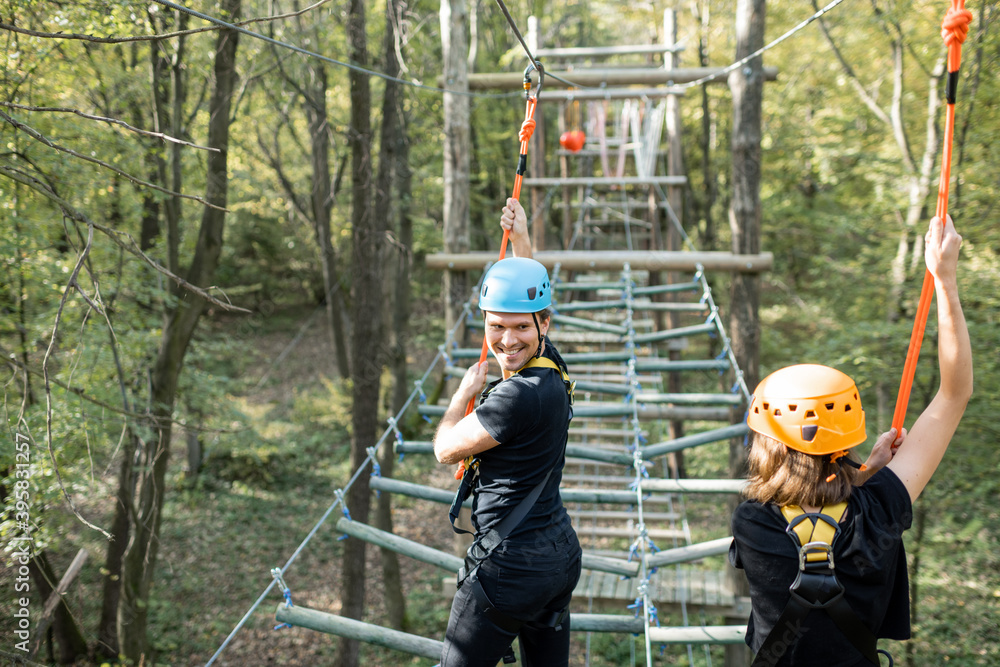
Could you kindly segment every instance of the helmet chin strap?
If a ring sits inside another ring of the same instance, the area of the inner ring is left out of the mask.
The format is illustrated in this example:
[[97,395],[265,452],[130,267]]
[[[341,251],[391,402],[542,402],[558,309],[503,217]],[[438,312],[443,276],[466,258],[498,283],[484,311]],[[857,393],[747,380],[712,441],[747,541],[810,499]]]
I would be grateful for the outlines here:
[[539,344],[535,354],[534,353],[534,358],[538,358],[542,355],[543,337],[541,333],[539,324],[536,313],[532,312],[532,317],[537,331]]

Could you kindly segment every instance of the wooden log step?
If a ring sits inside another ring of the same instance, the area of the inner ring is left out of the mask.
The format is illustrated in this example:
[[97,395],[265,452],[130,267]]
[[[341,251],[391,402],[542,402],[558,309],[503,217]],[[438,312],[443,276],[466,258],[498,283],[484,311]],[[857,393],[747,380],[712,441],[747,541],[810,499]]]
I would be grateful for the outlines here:
[[724,626],[654,627],[649,627],[649,635],[651,643],[680,644],[708,644],[712,645],[745,644],[746,625],[722,625]]
[[670,493],[740,493],[747,484],[747,480],[717,479],[683,479],[679,480],[663,479],[642,479],[640,483],[642,491],[658,491]]
[[[563,482],[586,483],[594,484],[613,485],[619,489],[627,486],[636,480],[635,475],[627,476],[593,475],[563,474]],[[635,492],[630,490],[629,492],[634,494]]]
[[636,176],[620,177],[582,177],[545,177],[525,178],[522,183],[526,187],[579,186],[603,187],[622,186],[650,186],[655,185],[678,186],[684,185],[688,182],[686,176],[660,176],[640,177]]
[[649,358],[638,358],[636,364],[636,371],[645,372],[655,371],[660,372],[705,371],[727,371],[730,366],[728,359],[714,360],[682,360],[672,361],[667,359]]
[[[370,478],[370,485],[372,489],[382,492],[387,492],[449,505],[452,503],[456,491],[435,488],[401,480],[379,476]],[[465,502],[465,506],[471,507],[471,498]]]
[[[301,606],[278,603],[275,612],[275,619],[281,623],[356,640],[436,661],[440,661],[444,642]],[[571,632],[643,633],[643,619],[630,615],[572,613]],[[726,637],[719,628],[705,627],[669,628],[673,630],[684,630],[702,636],[708,635]],[[665,628],[652,628],[649,630],[662,630]],[[666,636],[666,632],[656,636]]]
[[568,331],[557,328],[550,328],[547,335],[549,339],[558,344],[589,344],[616,345],[621,344],[622,339],[620,335],[616,334],[596,332],[590,332]]
[[558,325],[563,326],[587,330],[616,334],[622,336],[627,335],[627,330],[624,326],[564,315],[556,312],[552,317],[553,322]]
[[716,333],[716,328],[714,324],[707,324],[695,325],[684,327],[679,327],[667,330],[649,332],[635,335],[633,340],[637,345],[658,342],[691,336],[710,334]]
[[699,280],[690,282],[667,284],[643,286],[633,287],[632,292],[633,296],[646,296],[658,294],[673,293],[693,291],[700,291],[704,288]]
[[[728,421],[730,417],[730,410],[726,408],[676,406],[651,404],[653,405],[639,405],[637,411],[639,419],[644,421],[659,420]],[[632,407],[627,404],[581,403],[573,406],[574,414],[574,419],[601,417],[631,417],[633,413]],[[444,405],[436,414],[442,415],[444,411]]]
[[463,559],[416,542],[376,528],[360,522],[343,517],[336,524],[337,530],[350,536],[410,557],[425,563],[456,573],[463,564]]
[[728,554],[733,537],[725,537],[718,539],[671,549],[663,550],[659,552],[646,555],[646,564],[647,568],[659,567],[697,560],[711,556]]
[[662,302],[636,301],[633,306],[633,310],[637,312],[649,311],[666,312],[707,313],[707,304],[700,303],[680,302]]
[[632,455],[625,453],[608,451],[586,446],[578,445],[567,445],[566,452],[566,456],[569,457],[625,466],[632,465],[633,461]]
[[586,282],[580,281],[559,283],[553,284],[553,289],[558,292],[563,291],[600,291],[604,290],[613,291],[620,296],[625,290],[625,284],[620,280],[616,282]]
[[653,444],[641,448],[643,458],[649,460],[662,455],[712,443],[742,437],[749,433],[749,429],[746,423],[739,423],[721,428],[681,437],[676,439]]
[[[614,510],[587,510],[567,509],[568,514],[575,519],[586,520],[612,520],[625,522],[638,520],[638,512],[634,510],[630,511]],[[680,519],[681,515],[676,512],[659,512],[643,511],[643,517],[645,521],[658,520],[671,521]]]
[[[370,481],[371,487],[376,490],[450,505],[454,496],[454,490],[439,489],[395,479],[383,477],[372,477]],[[568,505],[576,503],[613,504],[633,505],[638,502],[637,491],[613,489],[561,488],[560,492],[564,504]],[[643,505],[669,504],[672,500],[665,496],[655,494],[643,496]],[[576,475],[576,477],[584,477],[589,480],[593,477]],[[471,499],[466,501],[466,506],[471,506]],[[563,481],[574,475],[565,475]],[[631,481],[635,478],[622,478]]]
[[[579,503],[614,504],[635,505],[638,501],[637,491],[618,489],[562,488],[560,491],[564,504]],[[674,499],[661,495],[647,495],[643,494],[643,505],[671,504]],[[567,475],[562,479],[565,483]]]
[[[575,526],[577,534],[581,539],[588,537],[623,537],[633,539],[639,536],[638,530],[633,526],[616,527],[610,526],[592,526],[581,525]],[[647,527],[647,533],[650,538],[655,539],[684,539],[685,535],[684,530],[674,529],[652,528]]]
[[636,400],[640,403],[664,403],[678,405],[725,405],[736,406],[744,404],[743,394],[679,393],[663,393],[644,392],[636,394]]
[[[626,263],[634,271],[639,270],[695,272],[700,264],[707,271],[734,271],[744,273],[754,273],[771,270],[773,263],[773,253],[748,255],[719,251],[688,252],[666,251],[629,251],[609,250],[605,251],[539,251],[534,253],[534,258],[551,270],[558,263],[563,270],[620,271]],[[425,259],[428,268],[442,270],[482,270],[487,264],[496,260],[496,252],[436,253],[427,255]]]
[[[603,429],[599,428],[579,427],[575,427],[571,426],[568,430],[569,436],[580,436],[587,437],[591,436],[610,437],[620,436],[621,437],[632,437],[635,431],[631,429],[611,428]],[[647,436],[647,431],[643,430],[642,433]]]
[[[610,372],[601,371],[601,366],[596,367],[590,366],[569,366],[570,374],[575,381],[594,382],[618,385],[626,389],[624,393],[628,393],[629,386],[626,382],[625,364],[619,366],[609,367]],[[636,380],[643,386],[659,386],[662,382],[662,378],[658,375],[648,375],[642,374],[636,376]]]
[[443,650],[443,642],[348,618],[299,606],[287,606],[283,603],[279,603],[275,613],[276,620],[282,623],[348,638],[439,661]]

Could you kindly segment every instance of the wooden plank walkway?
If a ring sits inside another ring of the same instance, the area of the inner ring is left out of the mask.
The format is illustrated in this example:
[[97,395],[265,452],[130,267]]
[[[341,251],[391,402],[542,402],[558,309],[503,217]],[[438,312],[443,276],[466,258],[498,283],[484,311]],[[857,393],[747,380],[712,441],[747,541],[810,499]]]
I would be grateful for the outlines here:
[[[730,608],[737,604],[737,599],[727,582],[726,571],[698,570],[687,568],[667,568],[656,572],[651,578],[649,590],[651,600],[658,606],[686,603],[692,605],[709,607]],[[585,569],[573,596],[578,599],[605,602],[633,602],[638,596],[638,580]]]

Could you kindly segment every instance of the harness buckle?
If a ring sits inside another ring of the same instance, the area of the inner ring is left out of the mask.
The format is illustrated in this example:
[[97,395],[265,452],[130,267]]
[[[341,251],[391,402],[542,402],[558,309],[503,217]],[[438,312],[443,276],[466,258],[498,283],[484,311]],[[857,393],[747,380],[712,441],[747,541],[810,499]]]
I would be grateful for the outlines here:
[[[799,567],[800,571],[806,571],[808,565],[810,570],[819,569],[820,566],[831,571],[835,569],[833,549],[832,545],[822,541],[812,541],[799,548]],[[826,557],[822,560],[809,560],[808,557],[814,554],[822,554]]]

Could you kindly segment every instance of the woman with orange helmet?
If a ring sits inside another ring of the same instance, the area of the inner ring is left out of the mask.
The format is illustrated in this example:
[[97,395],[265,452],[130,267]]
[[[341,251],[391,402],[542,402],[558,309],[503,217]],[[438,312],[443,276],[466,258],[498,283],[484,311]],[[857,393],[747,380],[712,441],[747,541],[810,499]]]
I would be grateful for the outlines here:
[[925,262],[934,280],[938,309],[938,352],[941,387],[908,432],[892,429],[877,440],[865,465],[860,464],[852,449],[866,440],[865,417],[856,385],[846,374],[825,366],[805,364],[784,368],[766,377],[756,388],[747,414],[751,435],[747,500],[738,506],[731,521],[734,538],[729,561],[746,572],[753,606],[745,640],[757,654],[753,666],[792,665],[859,667],[879,664],[877,638],[909,639],[910,632],[907,569],[901,534],[911,525],[913,504],[938,466],[957,427],[973,390],[971,346],[958,294],[956,272],[961,238],[951,225],[932,218],[925,240]]

